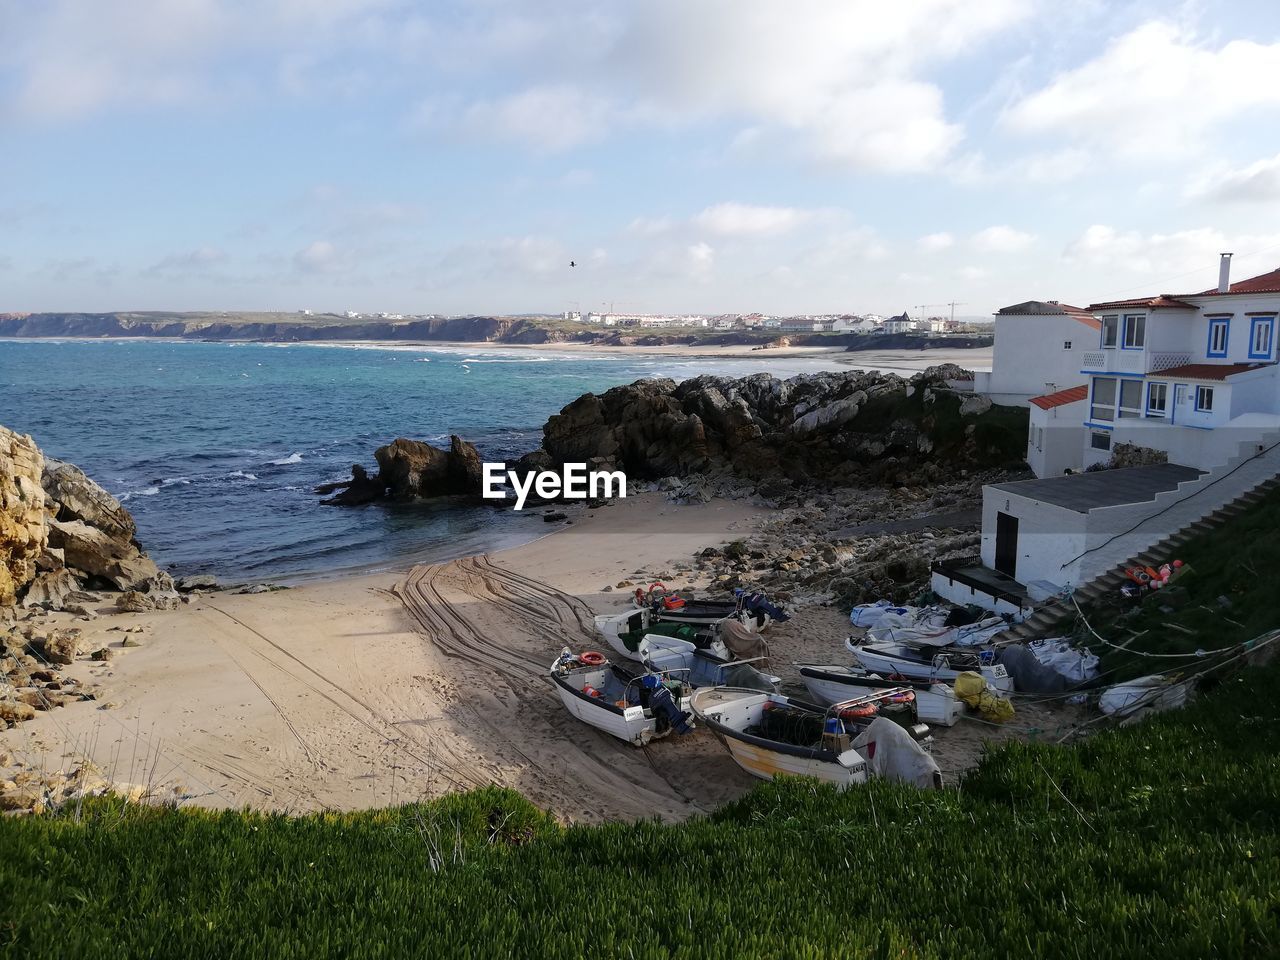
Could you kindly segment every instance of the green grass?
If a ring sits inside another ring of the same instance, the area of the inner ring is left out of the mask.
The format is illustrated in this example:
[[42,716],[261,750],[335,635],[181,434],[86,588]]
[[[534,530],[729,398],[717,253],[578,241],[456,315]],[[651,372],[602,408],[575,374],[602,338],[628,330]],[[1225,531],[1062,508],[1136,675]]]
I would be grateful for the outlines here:
[[[1102,659],[1102,669],[1117,680],[1174,668],[1176,661],[1154,661],[1131,652],[1188,654],[1242,643],[1280,626],[1280,609],[1275,590],[1280,577],[1280,490],[1274,490],[1248,511],[1193,539],[1165,559],[1182,559],[1190,568],[1166,588],[1145,593],[1140,600],[1123,600],[1118,591],[1083,609],[1090,625],[1100,634],[1115,644],[1128,644],[1124,652],[1098,644],[1074,615],[1061,622],[1056,629],[1092,646]],[[1185,663],[1193,670],[1199,661],[1189,658]]]
[[142,809],[100,800],[75,813],[0,821],[0,954],[17,957],[388,957],[421,956],[705,957],[1276,956],[1280,948],[1280,668],[1267,666],[1232,679],[1199,702],[1136,727],[1104,732],[1074,747],[1010,743],[988,755],[957,791],[924,792],[881,782],[843,794],[797,779],[762,785],[743,799],[689,823],[561,827],[510,791],[489,789],[432,803],[364,813],[293,816]]

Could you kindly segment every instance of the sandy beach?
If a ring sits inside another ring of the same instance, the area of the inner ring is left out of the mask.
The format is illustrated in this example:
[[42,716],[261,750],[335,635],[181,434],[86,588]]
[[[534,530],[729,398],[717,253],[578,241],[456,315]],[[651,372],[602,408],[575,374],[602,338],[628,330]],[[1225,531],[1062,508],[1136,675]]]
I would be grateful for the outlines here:
[[[510,786],[568,821],[653,817],[675,819],[710,810],[753,785],[707,730],[637,750],[568,717],[544,675],[560,648],[595,649],[591,616],[629,606],[630,589],[616,584],[663,579],[670,587],[702,585],[673,567],[703,547],[742,537],[767,518],[767,511],[731,500],[684,506],[649,493],[583,515],[560,532],[509,550],[387,574],[341,579],[262,594],[205,593],[173,613],[121,614],[104,605],[92,622],[74,621],[86,634],[88,650],[104,645],[114,654],[105,664],[81,659],[63,673],[102,687],[98,702],[74,702],[0,734],[0,748],[34,771],[71,770],[87,757],[110,780],[144,785],[191,805],[296,810],[363,808],[398,803],[492,783]],[[797,662],[844,662],[848,621],[841,609],[815,606],[768,633],[774,671],[794,682]],[[984,741],[1061,723],[1033,711],[1006,729],[968,723],[937,733],[935,755],[951,774],[974,763]],[[71,625],[68,614],[52,614],[50,623]]]

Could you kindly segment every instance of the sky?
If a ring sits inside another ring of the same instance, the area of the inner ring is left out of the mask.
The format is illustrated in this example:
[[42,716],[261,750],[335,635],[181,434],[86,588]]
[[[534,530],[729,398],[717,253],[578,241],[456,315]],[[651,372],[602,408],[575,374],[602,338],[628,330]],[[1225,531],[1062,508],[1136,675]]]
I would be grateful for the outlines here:
[[1124,296],[1201,290],[1217,283],[1218,252],[1235,252],[1235,279],[1280,267],[1280,4],[1272,0],[1167,3],[1114,0],[470,0],[0,0],[0,311],[345,310],[459,314],[611,309],[630,312],[937,313],[978,316],[1029,298],[1086,304]]

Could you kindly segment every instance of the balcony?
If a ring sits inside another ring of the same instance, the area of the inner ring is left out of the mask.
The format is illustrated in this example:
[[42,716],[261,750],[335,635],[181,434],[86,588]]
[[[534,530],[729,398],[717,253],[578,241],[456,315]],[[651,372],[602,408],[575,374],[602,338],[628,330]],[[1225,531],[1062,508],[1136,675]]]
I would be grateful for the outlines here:
[[1142,348],[1132,349],[1113,348],[1090,351],[1083,355],[1083,371],[1102,374],[1108,373],[1138,375],[1157,374],[1164,370],[1193,362],[1194,358],[1190,352],[1180,351],[1155,351]]

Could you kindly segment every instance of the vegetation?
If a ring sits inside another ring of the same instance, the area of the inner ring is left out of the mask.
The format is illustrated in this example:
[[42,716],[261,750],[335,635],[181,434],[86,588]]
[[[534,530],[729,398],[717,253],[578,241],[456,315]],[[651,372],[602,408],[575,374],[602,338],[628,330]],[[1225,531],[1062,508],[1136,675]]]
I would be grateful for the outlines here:
[[[1187,569],[1162,590],[1145,592],[1139,599],[1124,599],[1118,592],[1084,608],[1088,626],[1078,617],[1069,617],[1059,625],[1059,630],[1092,647],[1102,660],[1102,668],[1111,679],[1125,679],[1173,668],[1169,662],[1155,663],[1143,654],[1193,654],[1199,650],[1215,650],[1249,641],[1280,625],[1275,596],[1276,571],[1280,566],[1280,493],[1280,488],[1269,493],[1259,504],[1204,535],[1192,539],[1166,560],[1182,559]],[[1089,630],[1090,626],[1116,646],[1101,644]],[[1189,669],[1201,669],[1204,665],[1196,659],[1187,659]]]
[[0,822],[0,867],[6,903],[0,921],[1,950],[10,956],[373,957],[432,956],[822,957],[901,956],[1275,956],[1280,942],[1280,668],[1269,666],[1234,678],[1198,703],[1131,728],[1104,732],[1072,748],[1011,743],[990,754],[958,791],[926,792],[880,782],[841,795],[806,780],[768,783],[709,817],[671,826],[654,822],[562,827],[511,792],[495,789],[384,811],[303,816],[138,808],[101,800],[61,814]]

